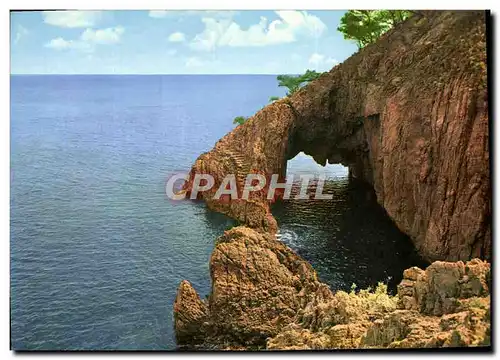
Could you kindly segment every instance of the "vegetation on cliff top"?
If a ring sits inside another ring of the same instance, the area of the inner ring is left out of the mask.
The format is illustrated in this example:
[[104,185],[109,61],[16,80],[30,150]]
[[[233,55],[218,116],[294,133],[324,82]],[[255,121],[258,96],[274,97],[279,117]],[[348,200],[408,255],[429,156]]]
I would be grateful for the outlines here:
[[[303,86],[319,77],[321,73],[308,69],[304,74],[300,75],[278,75],[277,78],[279,87],[284,87],[288,89],[285,96],[289,96],[293,94],[299,90]],[[242,116],[238,116],[232,120],[234,124],[242,125],[248,118]],[[272,102],[280,99],[281,98],[273,95],[268,101]]]
[[491,344],[490,290],[491,286],[490,264],[476,258],[466,263],[460,262],[434,262],[425,270],[414,267],[405,270],[396,296],[389,295],[385,286],[381,283],[374,291],[366,290],[346,292],[337,291],[332,298],[306,307],[300,312],[297,320],[287,325],[274,337],[267,340],[266,348],[270,350],[292,350],[374,348],[418,348],[443,347],[487,346]]
[[234,124],[236,124],[240,125],[244,123],[247,119],[247,118],[242,116],[238,116],[234,118],[233,123]]
[[[348,40],[354,40],[360,49],[367,45],[376,41],[382,35],[397,24],[407,19],[414,12],[407,10],[350,10],[345,13],[341,19],[340,26],[336,29],[344,34],[344,38]],[[277,75],[278,87],[286,87],[288,90],[285,96],[290,96],[297,92],[301,87],[319,77],[321,73],[308,69],[303,75]],[[233,124],[241,125],[248,119],[247,117],[239,116],[233,119]],[[273,95],[268,101],[273,102],[281,98]]]
[[359,48],[361,48],[376,41],[387,31],[397,24],[405,20],[412,15],[412,12],[407,10],[350,10],[345,13],[340,22],[340,26],[336,29],[342,33],[343,33],[345,39],[355,41]]
[[[302,86],[318,78],[321,74],[321,73],[308,69],[304,74],[296,76],[290,75],[278,75],[277,78],[279,87],[286,87],[288,90],[286,96],[292,95],[298,91]],[[279,97],[274,96],[270,98],[271,102],[279,99]]]

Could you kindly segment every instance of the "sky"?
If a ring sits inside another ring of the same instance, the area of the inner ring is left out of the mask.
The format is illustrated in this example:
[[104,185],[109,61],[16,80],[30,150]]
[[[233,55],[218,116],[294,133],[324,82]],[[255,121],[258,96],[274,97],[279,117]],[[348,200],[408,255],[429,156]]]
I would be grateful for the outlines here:
[[11,12],[11,74],[288,74],[299,74],[310,68],[320,72],[328,70],[357,51],[355,43],[344,39],[342,34],[336,30],[345,11],[332,10],[316,11],[194,11],[136,10],[109,11],[45,11]]

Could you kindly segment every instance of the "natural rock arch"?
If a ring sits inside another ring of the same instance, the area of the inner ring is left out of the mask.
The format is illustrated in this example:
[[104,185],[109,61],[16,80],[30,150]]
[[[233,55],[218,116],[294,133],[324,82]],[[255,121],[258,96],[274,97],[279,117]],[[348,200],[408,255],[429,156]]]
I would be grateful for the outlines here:
[[[442,12],[436,11],[414,16],[383,36],[378,42],[363,49],[292,96],[270,104],[221,139],[210,152],[200,155],[191,171],[213,174],[218,185],[226,174],[236,173],[241,181],[248,171],[255,170],[269,174],[286,174],[286,161],[302,151],[311,156],[319,163],[341,163],[349,168],[352,175],[372,185],[380,203],[401,230],[409,235],[422,255],[430,260],[463,260],[475,257],[489,258],[491,254],[491,198],[489,160],[488,102],[486,83],[486,53],[485,16],[483,12]],[[210,208],[226,214],[251,227],[273,233],[277,224],[269,211],[269,204],[263,199],[242,202],[220,203],[210,199],[216,187],[203,195]]]
[[[200,156],[193,167],[192,173],[209,173],[215,177],[217,187],[226,174],[237,173],[239,182],[248,171],[285,174],[287,161],[303,150],[322,165],[327,161],[347,165],[353,175],[372,185],[380,203],[399,228],[410,235],[421,254],[430,259],[456,260],[491,256],[491,197],[489,159],[488,102],[486,83],[485,13],[474,11],[430,11],[411,18],[292,96],[269,105],[221,139],[212,150]],[[268,201],[258,197],[248,201],[217,202],[211,199],[215,191],[202,193],[209,207],[239,220],[245,225],[229,229],[217,239],[210,261],[212,288],[207,301],[202,301],[187,280],[180,284],[174,306],[174,319],[178,344],[223,349],[317,349],[371,347],[424,347],[490,345],[490,265],[477,259],[464,263],[435,262],[424,271],[417,268],[407,269],[398,288],[398,303],[377,314],[355,307],[350,304],[365,304],[367,293],[352,296],[341,292],[335,294],[320,280],[311,265],[274,237],[276,222],[270,213]],[[449,326],[451,318],[459,319],[454,328]]]

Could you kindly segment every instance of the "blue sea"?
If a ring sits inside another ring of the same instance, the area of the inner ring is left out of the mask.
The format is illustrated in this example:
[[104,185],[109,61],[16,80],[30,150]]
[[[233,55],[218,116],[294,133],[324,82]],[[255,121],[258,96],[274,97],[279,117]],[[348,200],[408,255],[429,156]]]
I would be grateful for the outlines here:
[[[186,201],[174,203],[166,198],[164,189],[167,177],[178,171],[188,170],[198,156],[212,148],[218,139],[234,128],[231,120],[238,115],[249,116],[267,104],[270,96],[284,95],[285,91],[278,87],[275,76],[238,75],[230,76],[11,76],[11,346],[16,350],[175,350],[172,307],[179,281],[187,278],[203,297],[209,293],[210,283],[208,264],[215,238],[234,223],[231,219],[208,210],[203,203]],[[329,182],[325,188],[334,198],[320,204],[295,200],[275,204],[273,211],[278,220],[283,241],[312,263],[322,279],[334,289],[349,289],[353,282],[362,287],[385,281],[393,290],[405,267],[422,264],[408,238],[400,233],[364,187],[348,180],[346,168],[339,165],[319,166],[308,156],[300,154],[288,163],[288,173],[328,172]]]

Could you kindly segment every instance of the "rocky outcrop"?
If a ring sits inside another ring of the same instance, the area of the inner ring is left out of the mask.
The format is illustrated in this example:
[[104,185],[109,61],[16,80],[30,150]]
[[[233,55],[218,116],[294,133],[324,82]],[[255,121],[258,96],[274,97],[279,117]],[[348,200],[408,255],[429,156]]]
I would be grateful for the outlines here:
[[[278,350],[304,349],[395,348],[451,347],[470,346],[490,346],[490,304],[489,289],[486,283],[474,294],[469,292],[470,286],[469,280],[463,278],[443,285],[439,293],[443,294],[456,292],[456,306],[443,309],[438,301],[434,302],[435,307],[427,307],[428,301],[420,303],[418,295],[414,298],[416,306],[413,310],[404,309],[400,300],[407,296],[409,287],[399,287],[397,296],[389,296],[381,285],[373,292],[363,290],[358,293],[337,292],[331,301],[322,303],[309,309],[304,315],[297,317],[296,321],[285,328],[275,337],[268,340],[266,348]],[[419,285],[431,289],[436,282],[441,280],[437,274],[447,273],[451,269],[458,269],[466,267],[477,267],[476,279],[489,277],[490,268],[487,263],[476,259],[465,265],[461,262],[455,263],[435,262],[427,271],[419,270]],[[418,285],[412,289],[417,292]],[[440,298],[436,292],[436,298]]]
[[[303,349],[474,346],[490,346],[490,265],[478,259],[467,262],[435,262],[425,270],[414,268],[406,270],[396,296],[388,295],[384,284],[373,290],[332,293],[328,286],[320,282],[311,266],[275,237],[277,226],[264,191],[253,193],[250,199],[237,201],[214,200],[213,196],[227,174],[234,174],[241,194],[246,173],[286,175],[286,162],[302,151],[313,156],[319,164],[340,163],[349,166],[350,174],[372,185],[381,204],[399,228],[409,235],[422,255],[431,260],[466,260],[477,257],[489,259],[491,255],[491,220],[486,73],[485,17],[481,11],[425,11],[422,16],[414,16],[295,94],[267,106],[219,141],[212,150],[199,156],[190,175],[207,173],[215,177],[215,187],[200,195],[211,209],[227,214],[243,224],[226,232],[218,239],[210,261],[212,289],[207,300],[201,300],[188,282],[181,283],[174,306],[175,329],[179,345],[218,349]],[[192,177],[185,187],[188,193],[192,190]]]
[[235,174],[241,191],[242,182],[248,172],[256,171],[266,174],[286,175],[286,162],[302,151],[313,156],[319,164],[340,163],[348,166],[351,174],[373,186],[379,202],[400,229],[411,237],[420,253],[429,260],[466,260],[474,257],[491,258],[491,199],[489,159],[488,102],[486,83],[485,13],[477,11],[426,11],[423,16],[415,15],[386,34],[376,43],[366,47],[292,96],[268,105],[219,141],[211,151],[200,156],[193,167],[192,173],[209,173],[215,176],[217,186],[202,195],[209,207],[226,214],[251,227],[273,233],[278,227],[269,210],[269,202],[259,193],[248,201],[214,201],[212,197],[226,174]]
[[403,280],[398,287],[398,292],[401,301],[400,307],[405,309],[416,310],[424,314],[440,316],[441,315],[454,312],[463,305],[458,299],[468,299],[474,297],[485,297],[489,295],[490,281],[490,268],[489,264],[476,259],[466,263],[459,262],[455,263],[437,262],[433,263],[424,271],[414,267],[406,270],[403,275]]
[[217,239],[216,245],[210,260],[210,270],[212,281],[211,293],[207,304],[203,304],[188,282],[181,283],[174,306],[174,317],[178,344],[196,344],[198,339],[202,339],[207,347],[219,347],[224,344],[235,346],[257,347],[264,346],[267,338],[276,335],[282,327],[292,322],[298,312],[310,302],[327,300],[332,294],[327,285],[320,282],[310,264],[306,262],[285,245],[270,235],[258,232],[250,228],[241,226],[233,228]]
[[475,259],[466,263],[434,262],[425,271],[418,268],[407,269],[404,273],[404,279],[398,287],[398,293],[395,297],[387,295],[385,286],[381,285],[373,292],[363,290],[358,293],[337,292],[331,300],[309,308],[291,324],[285,328],[275,337],[267,340],[267,348],[271,350],[361,348],[414,348],[439,347],[489,346],[491,329],[489,288],[490,267],[488,263]]
[[178,344],[191,347],[196,346],[206,349],[330,349],[337,348],[475,346],[490,344],[490,265],[476,258],[466,263],[434,262],[425,271],[415,267],[406,270],[396,296],[387,295],[387,286],[380,284],[374,291],[368,290],[332,293],[328,286],[318,280],[316,273],[308,263],[272,236],[241,225],[227,231],[218,239],[210,261],[212,289],[207,301],[202,301],[187,281],[181,282],[174,307],[175,326]]
[[201,300],[198,294],[189,282],[185,280],[179,285],[174,306],[174,319],[177,341],[181,344],[186,344],[195,345],[205,341],[206,321],[208,314],[208,309],[206,303]]

